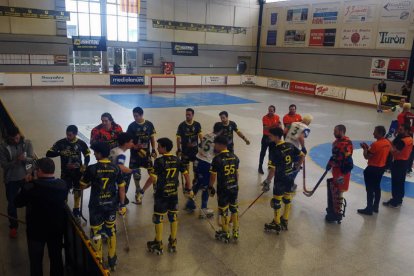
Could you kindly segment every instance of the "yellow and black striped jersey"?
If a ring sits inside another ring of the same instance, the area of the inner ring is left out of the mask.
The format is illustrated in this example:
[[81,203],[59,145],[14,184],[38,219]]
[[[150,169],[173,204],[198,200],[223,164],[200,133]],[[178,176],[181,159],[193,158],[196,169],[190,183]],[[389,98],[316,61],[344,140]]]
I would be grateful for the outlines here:
[[[141,149],[145,150],[148,154],[150,151],[150,147],[151,137],[153,137],[156,133],[154,126],[150,121],[145,120],[143,123],[139,123],[133,122],[128,126],[127,133],[131,134],[135,145],[139,145]],[[131,149],[131,158],[135,159],[139,157],[138,152],[140,151],[138,150]]]
[[154,187],[155,195],[157,197],[172,197],[178,195],[179,177],[180,172],[184,174],[188,173],[185,164],[182,163],[179,158],[171,154],[165,154],[155,160],[153,169],[150,174],[154,177],[156,177],[156,183]]
[[189,124],[185,121],[179,124],[177,131],[177,136],[181,137],[181,144],[183,151],[184,151],[189,148],[197,148],[198,146],[198,136],[202,131],[200,123],[196,121],[194,121],[190,124]]
[[217,190],[230,189],[238,188],[238,180],[239,158],[235,154],[227,150],[224,150],[214,157],[211,166],[210,173],[217,174]]
[[270,151],[269,158],[269,168],[275,168],[275,181],[283,180],[288,177],[294,173],[294,161],[304,154],[297,148],[292,144],[285,142],[281,141]]

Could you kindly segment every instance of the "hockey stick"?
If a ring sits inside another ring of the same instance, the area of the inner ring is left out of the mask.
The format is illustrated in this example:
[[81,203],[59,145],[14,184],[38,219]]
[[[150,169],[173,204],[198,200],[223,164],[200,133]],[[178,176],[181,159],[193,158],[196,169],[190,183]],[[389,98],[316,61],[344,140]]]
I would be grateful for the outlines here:
[[306,190],[306,166],[305,161],[304,159],[302,167],[303,173],[303,190]]
[[327,174],[329,170],[325,170],[325,171],[313,189],[313,190],[310,191],[306,189],[305,185],[304,188],[303,194],[308,197],[311,197],[319,186]]
[[239,217],[240,218],[253,206],[256,202],[265,192],[264,190],[251,204],[247,207]]
[[374,95],[377,107],[377,110],[380,108],[379,101],[378,101],[376,92],[375,88],[376,84],[373,84],[372,88]]
[[0,213],[0,216],[5,217],[9,219],[13,220],[25,225],[26,223],[25,221],[18,219],[2,213]]
[[[216,228],[214,226],[210,221],[211,220],[207,219],[207,221],[210,226],[215,232],[216,233],[218,232]],[[203,213],[206,218],[208,218],[206,213],[205,212],[202,208],[200,209],[202,213]],[[191,198],[193,201],[196,206],[196,202],[194,198]]]
[[125,247],[124,250],[128,253],[130,250],[130,245],[129,238],[126,225],[124,216],[122,214],[121,216],[122,220],[125,233],[126,239],[127,242]]
[[80,206],[80,216],[83,221],[84,221],[84,225],[88,224],[87,223],[87,219],[84,217],[83,212],[83,190],[80,190],[81,195],[80,198],[81,201]]

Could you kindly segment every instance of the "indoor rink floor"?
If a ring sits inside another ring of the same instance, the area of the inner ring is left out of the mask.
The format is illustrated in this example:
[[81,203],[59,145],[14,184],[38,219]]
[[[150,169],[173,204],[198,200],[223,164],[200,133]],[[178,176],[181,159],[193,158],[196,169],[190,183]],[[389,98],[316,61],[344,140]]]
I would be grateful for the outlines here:
[[[358,215],[356,209],[365,207],[366,194],[361,174],[365,164],[356,141],[373,141],[373,128],[377,125],[383,125],[388,129],[392,114],[377,114],[375,108],[250,87],[230,88],[177,89],[177,95],[165,94],[148,95],[147,90],[125,89],[54,89],[0,90],[1,99],[28,139],[32,140],[37,154],[41,157],[55,141],[65,136],[66,125],[75,124],[79,127],[81,138],[89,138],[91,128],[100,123],[100,114],[109,111],[124,130],[132,120],[132,107],[141,105],[144,109],[144,117],[154,123],[158,137],[168,137],[174,141],[177,125],[185,119],[185,107],[195,108],[195,119],[201,123],[204,133],[211,132],[214,123],[219,120],[218,113],[223,110],[229,111],[229,119],[235,121],[252,144],[247,147],[242,140],[235,136],[235,152],[240,158],[240,175],[239,212],[244,211],[261,192],[260,184],[265,177],[257,173],[262,128],[261,119],[267,112],[268,105],[273,104],[281,117],[287,113],[289,104],[296,104],[300,114],[311,114],[315,117],[311,125],[311,133],[306,142],[309,155],[306,159],[306,185],[312,188],[323,173],[325,162],[330,158],[329,145],[334,139],[333,127],[338,124],[346,124],[348,136],[354,141],[356,166],[349,192],[345,194],[348,204],[345,217],[341,225],[325,223],[326,187],[325,181],[311,198],[302,195],[302,173],[297,178],[298,190],[294,200],[288,231],[279,235],[264,232],[263,225],[273,219],[273,212],[269,204],[271,192],[264,195],[240,220],[240,240],[236,243],[225,244],[215,240],[213,231],[207,221],[198,219],[198,213],[188,214],[182,210],[179,214],[178,251],[175,255],[167,252],[159,256],[146,252],[146,242],[154,238],[152,219],[153,200],[150,193],[145,194],[143,206],[129,204],[126,218],[131,250],[127,254],[123,249],[126,242],[124,229],[118,218],[118,266],[115,275],[413,275],[414,245],[414,200],[407,197],[401,209],[390,209],[380,206],[379,214],[369,217]],[[9,240],[7,233],[7,220],[0,218],[0,275],[28,275],[29,268],[24,227],[20,227],[18,240]],[[389,176],[383,178],[383,200],[389,199]],[[1,186],[0,212],[6,212],[4,186]],[[412,179],[407,179],[407,196],[414,197]],[[165,223],[164,232],[164,244],[166,244],[170,229]],[[217,197],[210,199],[210,208],[216,208]],[[135,191],[133,183],[127,196],[132,199]],[[180,194],[180,210],[184,207],[184,197]],[[84,196],[84,206],[88,204],[88,190]],[[84,213],[88,219],[88,210],[84,207]],[[216,220],[212,219],[212,223],[217,227]],[[89,233],[87,224],[84,232]],[[72,197],[68,205],[72,206]]]

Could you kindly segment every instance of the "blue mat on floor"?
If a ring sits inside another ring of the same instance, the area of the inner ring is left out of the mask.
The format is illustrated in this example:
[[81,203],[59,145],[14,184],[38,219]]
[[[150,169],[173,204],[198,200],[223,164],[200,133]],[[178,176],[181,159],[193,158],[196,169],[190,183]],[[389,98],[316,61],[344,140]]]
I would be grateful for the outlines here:
[[137,106],[144,108],[157,108],[180,107],[205,106],[218,105],[228,105],[241,104],[258,103],[255,101],[237,96],[233,96],[222,93],[214,92],[205,92],[201,93],[192,93],[170,94],[159,94],[155,95],[145,94],[102,94],[101,96],[124,107],[131,109]]

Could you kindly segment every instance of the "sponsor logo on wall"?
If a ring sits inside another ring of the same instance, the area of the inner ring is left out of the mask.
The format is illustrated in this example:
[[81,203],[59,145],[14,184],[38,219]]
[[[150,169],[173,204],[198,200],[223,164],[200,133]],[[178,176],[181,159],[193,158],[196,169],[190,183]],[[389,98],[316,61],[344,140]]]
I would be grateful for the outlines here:
[[306,22],[308,19],[308,14],[309,8],[306,6],[302,7],[296,7],[288,8],[287,13],[286,21],[289,23],[306,23]]
[[380,48],[404,48],[408,45],[406,44],[407,40],[408,33],[407,29],[389,29],[385,30],[381,30],[378,32],[377,41],[377,47]]
[[243,34],[247,34],[247,28],[243,27],[238,27],[219,25],[206,24],[202,24],[186,22],[182,22],[165,20],[153,19],[152,24],[153,28],[166,29],[174,30],[195,31],[205,32],[222,33]]
[[373,78],[382,79],[386,79],[387,75],[387,71],[389,60],[388,58],[373,58],[372,61],[371,66],[370,77]]
[[290,81],[286,80],[274,79],[268,79],[267,83],[267,87],[269,88],[273,88],[281,90],[286,90],[287,92],[290,88]]
[[145,77],[143,76],[133,76],[127,75],[129,76],[117,75],[111,75],[110,78],[110,85],[144,85],[145,83]]
[[345,99],[345,96],[346,88],[342,87],[337,87],[324,85],[322,84],[318,84],[316,87],[315,95],[321,96],[323,97],[327,97],[339,99]]
[[175,55],[194,56],[198,56],[198,44],[190,43],[180,43],[172,42],[171,44],[172,50],[172,54]]
[[350,2],[345,2],[344,11],[344,22],[347,23],[373,22],[375,19],[375,13],[377,6],[377,4],[362,4],[358,1],[348,1]]
[[398,22],[405,21],[409,20],[410,16],[411,7],[412,5],[410,0],[386,0],[382,2],[380,21],[381,22]]
[[313,9],[312,13],[313,17],[312,20],[312,24],[336,24],[338,19],[339,10],[340,4],[338,1],[337,3],[325,4],[317,4],[313,5]]
[[35,74],[34,72],[31,76],[32,82],[32,86],[72,86],[73,84],[72,74]]
[[336,33],[336,29],[313,29],[310,31],[309,46],[318,46],[333,47],[335,44]]
[[287,45],[305,45],[306,35],[306,31],[304,30],[287,30],[285,31],[284,44]]
[[252,75],[242,75],[241,78],[241,84],[244,85],[255,85],[256,83],[256,76]]
[[342,31],[340,46],[346,48],[370,48],[372,43],[371,44],[372,36],[372,29],[368,28],[344,28]]
[[70,12],[64,11],[46,10],[27,8],[18,7],[0,6],[0,16],[4,16],[19,17],[27,18],[48,19],[52,19],[58,21],[69,21],[70,19]]
[[76,51],[107,51],[106,41],[106,37],[105,36],[99,37],[101,36],[73,36],[72,38],[73,50]]
[[275,30],[268,30],[267,36],[266,45],[273,45],[273,46],[277,44],[277,31]]
[[203,76],[202,79],[202,84],[205,85],[226,85],[227,83],[227,76]]
[[290,86],[290,91],[293,92],[297,92],[305,94],[309,94],[314,95],[315,93],[316,88],[316,84],[314,84],[302,82],[291,81]]
[[379,79],[400,80],[405,80],[409,62],[408,58],[373,58],[372,61],[370,73],[370,77]]

